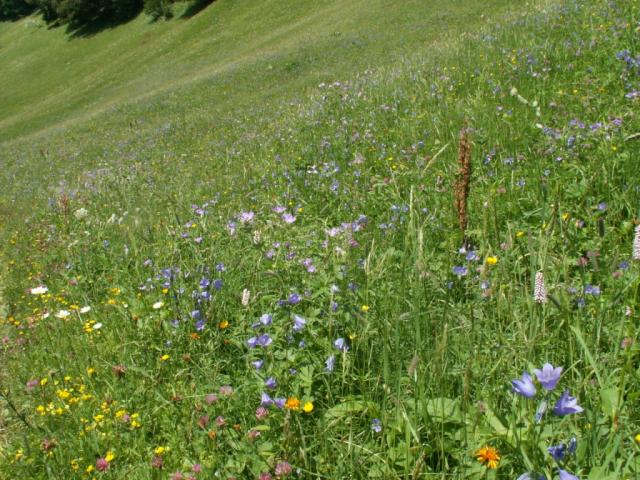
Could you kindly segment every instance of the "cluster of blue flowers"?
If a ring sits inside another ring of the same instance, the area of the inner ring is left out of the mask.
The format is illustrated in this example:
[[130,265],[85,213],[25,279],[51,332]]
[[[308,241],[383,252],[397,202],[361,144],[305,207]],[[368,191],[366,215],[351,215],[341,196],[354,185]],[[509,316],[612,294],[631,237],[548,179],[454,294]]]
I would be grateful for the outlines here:
[[[555,389],[563,371],[563,367],[555,367],[549,363],[545,363],[541,369],[534,369],[534,374],[540,384],[547,394]],[[570,396],[569,391],[565,389],[554,405],[553,413],[559,417],[582,412],[583,408],[579,406],[575,397]],[[532,375],[525,371],[520,379],[511,380],[513,392],[526,398],[535,398],[537,391]],[[577,446],[577,439],[573,437],[569,442],[548,447],[547,451],[557,463],[561,463],[569,456],[575,453]],[[537,409],[535,417],[537,424],[541,421],[547,410],[548,400],[544,398]],[[557,468],[560,480],[580,480],[576,476],[561,468]],[[517,480],[534,480],[545,479],[542,475],[535,473],[527,472],[520,476]]]

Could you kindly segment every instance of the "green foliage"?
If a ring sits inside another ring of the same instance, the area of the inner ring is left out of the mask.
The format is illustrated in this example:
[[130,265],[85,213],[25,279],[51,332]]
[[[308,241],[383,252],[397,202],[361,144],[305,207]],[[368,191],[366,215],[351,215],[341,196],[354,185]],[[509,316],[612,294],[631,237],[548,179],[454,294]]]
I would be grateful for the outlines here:
[[54,17],[60,21],[69,23],[73,25],[78,25],[100,21],[108,21],[121,18],[126,18],[138,12],[141,6],[141,0],[48,0],[49,4],[42,3],[40,8],[47,12],[52,12]]
[[[1,320],[0,406],[6,433],[0,439],[0,476],[11,478],[161,478],[202,469],[197,478],[257,478],[263,473],[304,478],[516,478],[533,471],[555,480],[561,467],[583,479],[634,478],[640,474],[639,348],[640,264],[631,255],[640,209],[637,174],[639,118],[634,90],[640,89],[634,63],[639,12],[635,4],[580,0],[518,6],[481,28],[470,1],[460,10],[413,11],[421,2],[389,11],[387,2],[323,2],[313,14],[298,2],[265,5],[220,2],[203,25],[218,17],[242,38],[249,18],[261,46],[268,31],[281,36],[250,62],[248,50],[232,50],[229,62],[215,65],[237,70],[216,77],[193,67],[216,56],[201,46],[216,44],[221,57],[236,40],[210,44],[183,24],[179,51],[174,21],[144,25],[144,32],[172,32],[149,43],[146,84],[201,73],[201,81],[158,92],[88,120],[72,114],[85,99],[81,90],[61,95],[78,103],[65,112],[78,123],[72,128],[25,110],[1,124],[12,140],[1,145],[0,199],[3,296],[7,314]],[[466,249],[458,226],[451,189],[457,169],[457,140],[464,124],[472,128],[472,174]],[[536,380],[534,398],[516,396],[510,381],[548,362],[565,368],[554,390],[547,393]],[[451,20],[452,40],[425,45],[416,23],[430,11]],[[142,22],[78,42],[103,51],[106,39],[130,44]],[[585,411],[560,416],[552,408],[566,388]],[[576,450],[556,461],[547,448],[570,443],[575,434]],[[131,69],[138,50],[122,48],[109,53]],[[388,64],[407,40],[414,51],[411,58]],[[534,296],[536,272],[544,274],[545,295]],[[55,32],[27,31],[21,39],[54,38]],[[49,124],[66,129],[19,138]],[[133,89],[132,72],[113,77]],[[374,30],[379,34],[365,49],[357,46]],[[291,15],[286,33],[277,29],[285,12]],[[6,70],[40,65],[38,57]],[[270,95],[256,93],[256,78]],[[174,69],[157,52],[167,52]]]
[[162,18],[167,19],[173,17],[172,4],[173,2],[169,0],[144,0],[144,11],[155,20]]
[[0,21],[5,19],[14,20],[21,17],[27,15],[33,11],[34,6],[24,0],[0,0]]

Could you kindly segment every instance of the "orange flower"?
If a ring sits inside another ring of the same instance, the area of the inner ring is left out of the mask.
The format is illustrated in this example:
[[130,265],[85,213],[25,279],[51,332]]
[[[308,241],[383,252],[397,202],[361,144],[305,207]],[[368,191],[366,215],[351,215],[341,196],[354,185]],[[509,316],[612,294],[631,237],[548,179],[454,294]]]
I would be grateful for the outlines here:
[[484,446],[478,450],[475,454],[477,461],[484,465],[488,468],[492,469],[496,469],[500,460],[500,455],[496,449],[488,446]]
[[286,402],[285,404],[285,408],[296,411],[300,409],[300,401],[298,398],[294,397],[289,397]]

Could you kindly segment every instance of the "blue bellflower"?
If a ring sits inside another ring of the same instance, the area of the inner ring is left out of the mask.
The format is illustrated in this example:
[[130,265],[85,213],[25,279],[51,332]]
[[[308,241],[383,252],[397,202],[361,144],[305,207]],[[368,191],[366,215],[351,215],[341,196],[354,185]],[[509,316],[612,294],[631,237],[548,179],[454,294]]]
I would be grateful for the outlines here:
[[339,338],[334,341],[334,345],[338,350],[342,352],[346,352],[349,350],[349,346],[344,338]]
[[576,397],[571,397],[568,390],[565,390],[562,395],[558,400],[555,405],[553,411],[555,415],[562,416],[582,412],[583,408],[578,405]]
[[561,375],[563,368],[561,367],[554,368],[551,364],[545,363],[542,369],[543,370],[535,369],[534,373],[544,389],[550,391],[554,389]]
[[532,378],[529,373],[523,372],[521,379],[516,379],[512,380],[513,390],[516,393],[527,398],[531,398],[535,396],[536,392],[536,389],[534,384]]
[[567,448],[566,444],[558,444],[560,445],[551,446],[546,449],[555,461],[559,462],[563,460],[567,452]]
[[580,480],[578,477],[564,470],[560,469],[558,469],[559,479],[562,480]]
[[304,328],[306,324],[306,319],[296,314],[293,319],[294,320],[293,331],[298,332],[302,331]]

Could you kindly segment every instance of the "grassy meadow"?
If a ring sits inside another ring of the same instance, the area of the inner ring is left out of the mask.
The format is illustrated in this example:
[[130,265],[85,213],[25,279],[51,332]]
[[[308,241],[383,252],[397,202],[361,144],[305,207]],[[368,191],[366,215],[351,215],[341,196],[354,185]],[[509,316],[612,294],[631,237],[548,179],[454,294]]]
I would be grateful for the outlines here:
[[635,1],[570,0],[517,2],[409,1],[218,1],[192,16],[184,4],[172,20],[152,23],[144,16],[114,28],[88,33],[46,27],[37,16],[0,25],[0,339],[0,479],[368,479],[632,479],[640,477],[640,115],[640,4]]

